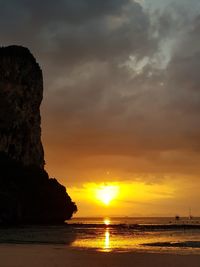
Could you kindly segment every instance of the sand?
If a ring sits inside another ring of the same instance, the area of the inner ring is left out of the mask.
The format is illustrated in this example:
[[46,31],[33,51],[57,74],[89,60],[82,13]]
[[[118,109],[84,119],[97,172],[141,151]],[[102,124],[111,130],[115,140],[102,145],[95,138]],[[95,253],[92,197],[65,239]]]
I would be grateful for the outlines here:
[[136,267],[200,267],[200,255],[178,255],[170,254],[148,253],[138,253],[134,252],[122,253],[98,252],[90,250],[79,250],[63,246],[45,245],[0,245],[0,267],[87,267],[127,267],[131,266]]

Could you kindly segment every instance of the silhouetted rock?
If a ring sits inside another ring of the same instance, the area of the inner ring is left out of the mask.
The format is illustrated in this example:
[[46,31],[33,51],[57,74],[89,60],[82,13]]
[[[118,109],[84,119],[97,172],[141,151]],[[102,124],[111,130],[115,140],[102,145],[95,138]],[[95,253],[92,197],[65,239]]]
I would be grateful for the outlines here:
[[16,46],[8,46],[10,47],[0,48],[0,224],[17,223],[61,223],[71,218],[72,214],[77,211],[77,207],[66,192],[65,187],[61,185],[54,179],[49,179],[48,175],[44,169],[44,154],[41,139],[41,130],[40,125],[41,121],[40,114],[40,106],[43,95],[43,84],[42,71],[32,55],[27,48]]

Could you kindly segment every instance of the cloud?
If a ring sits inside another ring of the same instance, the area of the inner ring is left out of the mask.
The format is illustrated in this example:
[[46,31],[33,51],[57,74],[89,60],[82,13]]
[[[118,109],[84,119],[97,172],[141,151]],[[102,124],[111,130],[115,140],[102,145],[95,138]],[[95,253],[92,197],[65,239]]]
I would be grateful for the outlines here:
[[[115,173],[132,179],[138,174],[151,172],[160,180],[160,174],[181,173],[198,173],[199,145],[199,135],[200,131],[199,120],[199,88],[200,82],[198,73],[200,58],[199,38],[200,24],[198,13],[200,9],[198,1],[192,0],[188,7],[188,1],[158,1],[151,1],[151,10],[143,1],[119,0],[96,1],[92,0],[58,0],[56,4],[52,1],[1,1],[2,13],[0,20],[0,34],[3,45],[14,43],[28,46],[37,58],[44,71],[45,89],[44,103],[42,108],[43,122],[43,137],[46,150],[46,159],[48,169],[60,177],[65,175],[73,178],[74,174],[79,180],[84,179],[94,172],[101,174],[110,168]],[[155,177],[146,179],[155,182]]]

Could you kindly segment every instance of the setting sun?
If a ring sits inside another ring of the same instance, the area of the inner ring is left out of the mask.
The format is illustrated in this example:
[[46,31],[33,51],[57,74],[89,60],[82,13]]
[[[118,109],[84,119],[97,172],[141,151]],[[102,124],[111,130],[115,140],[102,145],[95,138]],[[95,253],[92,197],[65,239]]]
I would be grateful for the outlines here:
[[109,218],[105,218],[104,220],[104,224],[107,226],[111,225],[110,224],[110,219]]
[[97,189],[96,194],[96,198],[106,205],[109,205],[112,200],[116,198],[119,192],[119,187],[115,185],[105,185],[101,186],[101,187]]

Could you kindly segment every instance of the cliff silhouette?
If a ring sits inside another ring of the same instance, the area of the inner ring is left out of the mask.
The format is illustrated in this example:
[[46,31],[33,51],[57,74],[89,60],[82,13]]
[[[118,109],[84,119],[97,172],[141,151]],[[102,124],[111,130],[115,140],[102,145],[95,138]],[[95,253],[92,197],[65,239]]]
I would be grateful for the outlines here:
[[73,213],[77,211],[76,205],[67,193],[65,188],[55,179],[50,178],[44,168],[44,153],[41,138],[41,127],[40,106],[43,96],[43,81],[42,72],[38,64],[33,56],[28,49],[20,46],[10,46],[0,48],[0,224],[32,223],[61,223],[72,217]]

